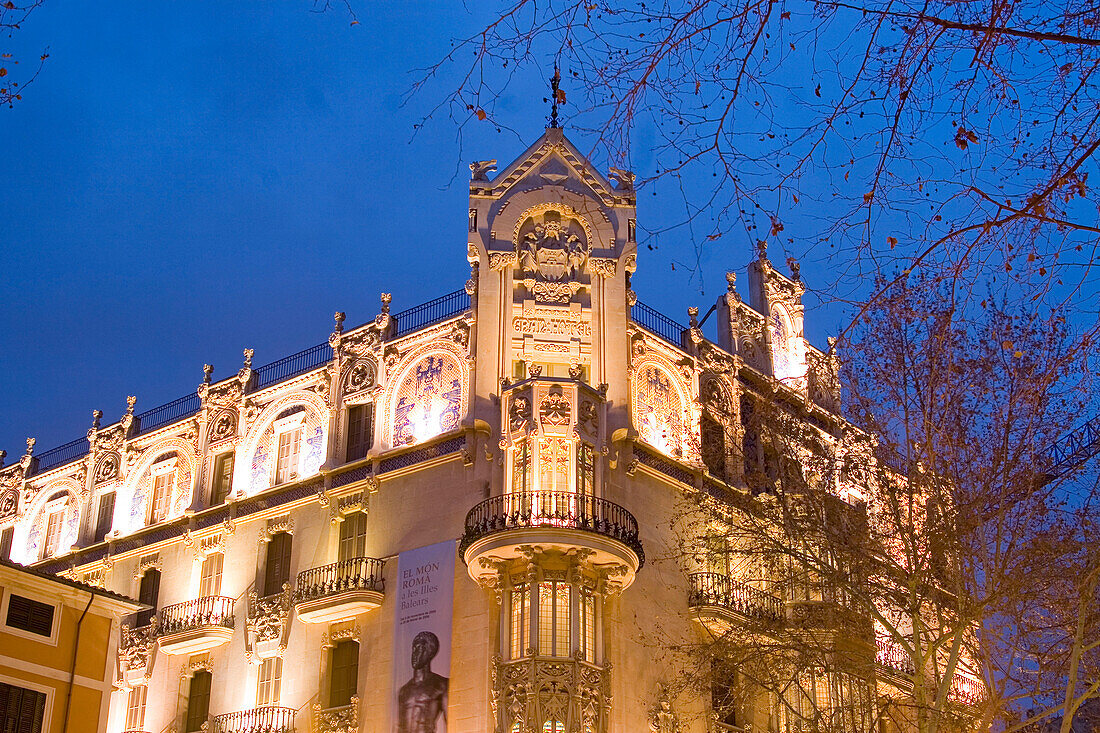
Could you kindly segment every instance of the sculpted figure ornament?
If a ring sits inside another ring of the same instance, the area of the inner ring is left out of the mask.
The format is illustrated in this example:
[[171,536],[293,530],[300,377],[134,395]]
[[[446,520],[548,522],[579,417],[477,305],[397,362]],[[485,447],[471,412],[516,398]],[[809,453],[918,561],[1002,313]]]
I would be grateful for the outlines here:
[[471,176],[471,181],[489,182],[488,174],[497,169],[498,162],[495,158],[491,160],[476,161],[470,164]]
[[529,399],[525,396],[519,395],[512,399],[509,415],[509,423],[511,431],[518,431],[523,429],[531,419],[531,405]]
[[570,420],[572,407],[570,399],[564,395],[561,386],[553,386],[540,404],[540,419],[545,424],[559,426],[568,424]]
[[636,177],[633,172],[622,169],[612,167],[608,169],[610,174],[617,182],[616,190],[622,192],[633,192],[635,189],[635,181]]
[[7,519],[16,515],[18,507],[18,502],[19,492],[15,488],[6,490],[0,498],[0,520]]

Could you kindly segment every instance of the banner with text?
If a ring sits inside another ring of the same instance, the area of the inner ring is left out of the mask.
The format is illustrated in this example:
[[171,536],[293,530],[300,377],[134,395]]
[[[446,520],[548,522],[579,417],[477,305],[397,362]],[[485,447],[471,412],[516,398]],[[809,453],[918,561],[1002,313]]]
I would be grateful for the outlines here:
[[398,560],[398,569],[394,645],[394,707],[395,733],[447,733],[446,719],[451,655],[451,640],[456,544],[452,540],[400,553]]

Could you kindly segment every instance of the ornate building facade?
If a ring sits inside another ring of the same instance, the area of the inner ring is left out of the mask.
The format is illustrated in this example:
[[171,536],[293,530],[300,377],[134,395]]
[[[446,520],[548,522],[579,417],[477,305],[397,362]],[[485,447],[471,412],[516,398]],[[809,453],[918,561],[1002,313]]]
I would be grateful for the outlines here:
[[[773,636],[820,602],[737,564],[729,525],[697,511],[709,502],[748,503],[791,457],[775,456],[749,417],[778,402],[807,427],[830,466],[866,452],[869,440],[840,416],[837,356],[805,342],[799,274],[782,275],[761,252],[749,272],[750,303],[742,302],[731,273],[728,292],[716,302],[717,344],[703,337],[695,308],[683,326],[638,303],[630,284],[637,262],[633,175],[613,169],[609,179],[593,169],[556,127],[498,174],[495,160],[472,164],[466,258],[471,270],[465,288],[396,314],[386,294],[373,321],[348,329],[340,312],[327,342],[257,369],[248,350],[235,377],[212,382],[210,366],[196,393],[140,414],[132,397],[121,419],[106,425],[97,411],[85,437],[42,454],[29,445],[19,462],[0,468],[0,538],[10,559],[139,599],[153,608],[133,617],[119,638],[108,733],[331,731],[600,733],[816,729],[801,702],[738,687],[736,705],[713,693],[738,675],[695,684],[690,647],[767,617]],[[869,663],[851,675],[822,671],[808,684],[846,730],[872,730],[881,701],[899,693],[889,671],[902,663],[860,630],[849,645]],[[447,543],[455,568],[445,631],[417,635],[410,650],[393,646],[415,576],[403,553]],[[856,526],[865,514],[868,489],[839,471],[816,471],[807,464],[802,474]],[[430,667],[443,648],[450,663]]]

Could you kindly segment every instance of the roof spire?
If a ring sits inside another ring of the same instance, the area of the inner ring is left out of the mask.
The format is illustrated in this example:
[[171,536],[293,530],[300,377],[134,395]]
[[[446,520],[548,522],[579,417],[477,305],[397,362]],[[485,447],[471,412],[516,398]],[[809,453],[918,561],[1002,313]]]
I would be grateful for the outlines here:
[[559,86],[561,77],[556,63],[554,76],[550,79],[552,94],[551,100],[552,102],[550,122],[549,127],[552,128],[560,129],[560,125],[558,115],[558,107],[559,99],[564,103],[564,94],[560,91]]

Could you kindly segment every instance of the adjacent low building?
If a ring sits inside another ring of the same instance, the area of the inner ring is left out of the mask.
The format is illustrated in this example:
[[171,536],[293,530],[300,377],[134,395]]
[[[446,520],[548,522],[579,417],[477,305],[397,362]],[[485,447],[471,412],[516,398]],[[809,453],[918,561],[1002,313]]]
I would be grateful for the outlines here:
[[100,588],[45,574],[5,561],[0,561],[0,729],[8,733],[103,733],[106,728],[114,674],[121,618],[139,610],[142,605],[118,594]]

